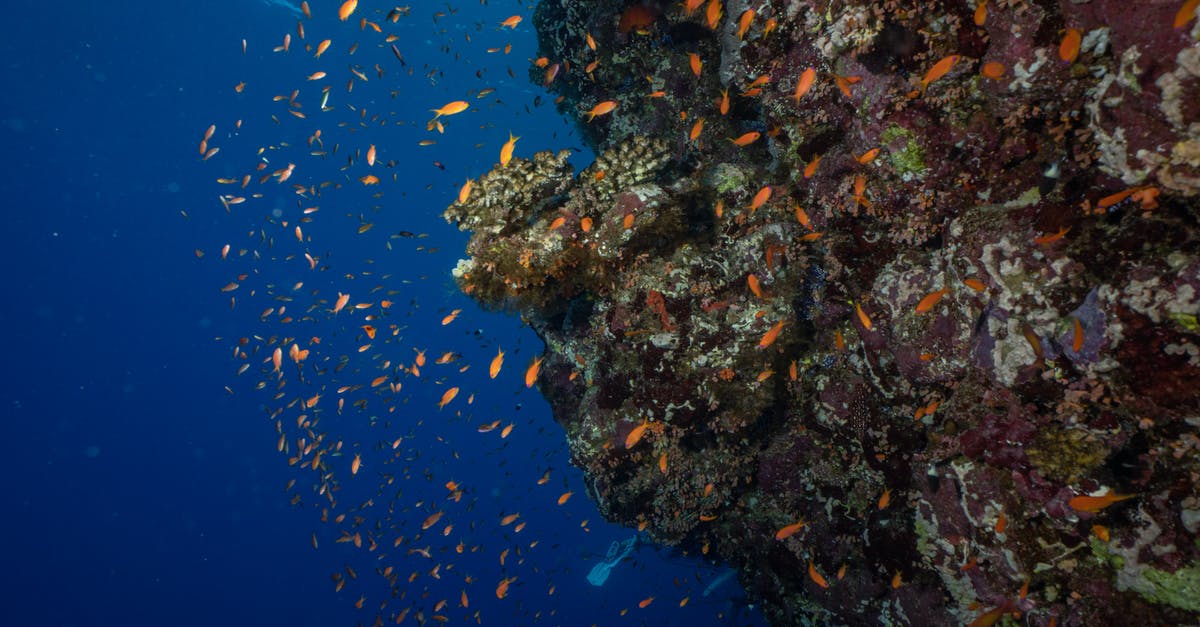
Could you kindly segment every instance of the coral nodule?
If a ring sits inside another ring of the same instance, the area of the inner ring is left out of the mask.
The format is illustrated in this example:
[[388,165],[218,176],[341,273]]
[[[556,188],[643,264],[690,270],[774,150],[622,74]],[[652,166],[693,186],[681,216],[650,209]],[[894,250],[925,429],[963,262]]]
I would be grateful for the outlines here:
[[1034,625],[1175,624],[1200,621],[1196,587],[1200,548],[1200,43],[1195,3],[1051,2],[882,3],[847,0],[644,2],[631,18],[628,0],[542,0],[534,13],[541,50],[556,72],[532,67],[600,156],[577,175],[563,152],[513,158],[470,184],[444,216],[472,233],[465,258],[453,272],[460,287],[487,307],[519,312],[547,343],[539,383],[603,514],[665,543],[729,563],[773,624],[991,624],[1018,617]]

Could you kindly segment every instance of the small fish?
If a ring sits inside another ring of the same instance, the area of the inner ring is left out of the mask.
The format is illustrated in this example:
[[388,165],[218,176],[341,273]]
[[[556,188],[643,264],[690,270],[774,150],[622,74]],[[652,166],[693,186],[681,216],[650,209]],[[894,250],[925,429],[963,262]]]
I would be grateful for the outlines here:
[[444,116],[454,115],[462,112],[468,109],[470,105],[468,102],[459,100],[451,102],[439,108],[430,110],[435,113],[435,119]]
[[742,40],[745,34],[748,30],[756,14],[756,12],[752,9],[748,9],[742,13],[739,19],[739,26],[737,32],[737,36],[739,40]]
[[1001,63],[993,61],[984,64],[981,69],[980,74],[986,78],[993,80],[998,80],[1002,78],[1006,71],[1005,66]]
[[524,380],[526,387],[532,387],[537,379],[542,361],[541,357],[535,358],[527,369],[524,376]]
[[747,276],[747,284],[752,293],[758,298],[763,298],[760,283],[757,277],[752,273]]
[[811,178],[816,172],[822,157],[821,155],[816,155],[805,167],[803,174],[805,179]]
[[1195,17],[1197,6],[1200,5],[1200,0],[1187,0],[1180,8],[1173,20],[1173,28],[1178,29],[1183,27]]
[[339,19],[342,21],[347,21],[350,16],[354,13],[357,7],[358,0],[346,0],[340,7],[338,13]]
[[500,163],[502,167],[507,165],[512,159],[516,141],[517,141],[521,138],[513,135],[510,131],[508,141],[503,145],[500,154]]
[[810,66],[802,72],[798,80],[793,96],[794,100],[798,103],[805,94],[809,92],[815,80],[816,76],[815,68]]
[[501,28],[507,27],[511,29],[515,29],[519,23],[523,20],[522,16],[518,15],[513,15],[501,22],[500,27]]
[[1057,232],[1050,234],[1045,234],[1034,239],[1032,243],[1039,245],[1047,245],[1055,242],[1061,239],[1070,231],[1071,227],[1061,227]]
[[949,288],[944,288],[931,293],[920,300],[916,307],[915,311],[919,314],[928,312],[949,292]]
[[953,54],[945,57],[940,60],[931,67],[921,79],[921,91],[924,92],[928,85],[946,75],[960,59],[960,55]]
[[808,574],[812,581],[820,587],[823,588],[828,588],[829,584],[819,571],[816,568],[814,563],[810,559],[808,566]]
[[804,520],[800,520],[782,527],[775,533],[775,539],[781,541],[795,534],[806,524]]
[[588,122],[592,121],[595,117],[611,113],[618,105],[617,101],[610,100],[601,102],[594,106],[591,110],[586,113]]
[[786,320],[780,320],[767,331],[761,338],[757,346],[760,349],[764,349],[770,346],[776,341],[786,322]]
[[490,378],[495,379],[501,369],[503,362],[504,354],[503,350],[498,350],[497,355],[492,360],[489,366],[489,374]]
[[865,330],[870,331],[872,330],[873,326],[872,322],[868,316],[863,310],[859,304],[855,302],[855,309],[857,317]]
[[973,21],[976,26],[982,26],[986,23],[987,15],[987,0],[981,0],[977,6],[973,16]]
[[753,132],[748,132],[730,141],[737,146],[743,147],[753,143],[762,136],[760,132],[752,131]]
[[754,196],[750,205],[750,209],[753,211],[761,206],[769,200],[772,194],[772,187],[768,185],[760,189]]
[[459,391],[459,387],[452,387],[444,392],[438,404],[439,410],[443,408],[455,398]]
[[1103,496],[1097,496],[1083,495],[1072,498],[1068,503],[1074,510],[1092,513],[1097,513],[1101,510],[1108,507],[1117,502],[1132,498],[1136,495],[1121,495],[1108,491]]
[[877,505],[877,509],[881,510],[885,509],[889,506],[890,502],[891,494],[890,488],[884,490],[879,499]]
[[867,151],[860,156],[856,157],[856,161],[861,164],[868,164],[874,161],[880,150],[881,149],[877,147]]
[[628,449],[636,445],[643,437],[648,427],[648,421],[642,420],[644,421],[630,431],[625,440],[625,448]]
[[1081,33],[1079,29],[1069,27],[1066,31],[1060,43],[1059,50],[1059,55],[1061,60],[1067,63],[1072,63],[1077,57],[1080,51],[1081,39]]
[[1072,351],[1078,354],[1084,346],[1084,330],[1080,321],[1078,318],[1073,317],[1073,330]]
[[690,67],[695,76],[700,77],[702,66],[702,61],[697,53],[692,52],[688,53]]

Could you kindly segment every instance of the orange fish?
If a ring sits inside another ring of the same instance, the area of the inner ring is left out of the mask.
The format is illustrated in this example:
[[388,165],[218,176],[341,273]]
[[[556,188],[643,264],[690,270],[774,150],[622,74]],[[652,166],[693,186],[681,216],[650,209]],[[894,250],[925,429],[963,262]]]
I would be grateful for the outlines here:
[[752,8],[742,13],[739,19],[739,25],[737,33],[737,36],[739,40],[743,39],[744,35],[748,30],[756,14],[756,13]]
[[752,273],[748,275],[747,280],[748,285],[752,293],[757,297],[761,299],[763,296],[758,278]]
[[588,117],[588,122],[592,121],[595,117],[607,114],[613,111],[617,107],[618,103],[612,100],[601,102],[594,106],[591,110],[586,113]]
[[886,509],[889,506],[891,493],[890,488],[884,490],[879,499],[876,507],[880,510]]
[[974,278],[967,278],[963,280],[963,284],[972,289],[978,292],[986,291],[986,286],[983,282],[978,279]]
[[776,341],[786,322],[786,320],[781,320],[774,325],[763,335],[758,344],[758,348],[763,349],[767,348]]
[[861,155],[856,157],[856,161],[861,164],[866,164],[870,163],[875,159],[881,149],[877,147],[867,151]]
[[331,39],[325,39],[319,43],[316,49],[315,53],[315,57],[318,58],[326,51],[331,44]]
[[871,320],[863,310],[859,304],[855,303],[855,309],[858,319],[866,331],[871,331],[873,326]]
[[933,65],[926,73],[921,80],[921,91],[924,92],[928,85],[946,75],[960,59],[960,55],[952,54],[943,58]]
[[702,4],[704,0],[685,0],[684,7],[686,15],[690,16]]
[[828,588],[829,584],[819,571],[816,568],[814,563],[810,560],[808,566],[808,573],[813,582],[822,588]]
[[722,3],[718,0],[710,0],[706,9],[706,20],[710,29],[714,30],[718,27],[720,19],[722,15]]
[[802,519],[797,522],[783,526],[775,533],[775,539],[781,541],[795,534],[806,524]]
[[357,0],[346,0],[340,7],[338,13],[339,19],[342,21],[347,21],[350,16],[355,12],[358,2]]
[[948,287],[931,293],[920,300],[916,307],[916,313],[920,314],[930,311],[949,291]]
[[1101,510],[1108,507],[1114,503],[1134,497],[1136,495],[1121,495],[1108,491],[1103,496],[1095,496],[1083,495],[1072,498],[1068,503],[1074,510],[1092,513],[1097,513]]
[[448,325],[454,321],[461,312],[461,308],[453,310],[440,321],[443,326]]
[[802,72],[798,80],[793,96],[794,100],[798,103],[803,96],[810,90],[815,80],[816,76],[815,68],[810,66]]
[[513,15],[501,22],[500,27],[501,28],[507,27],[511,29],[515,29],[519,23],[523,20],[522,16],[518,15]]
[[1051,234],[1045,234],[1034,239],[1033,242],[1038,245],[1047,245],[1055,242],[1059,240],[1068,233],[1071,227],[1060,227],[1059,231]]
[[459,387],[452,387],[444,392],[438,404],[439,411],[441,409],[455,398],[459,391]]
[[461,204],[465,203],[469,197],[472,189],[473,184],[471,180],[467,180],[462,186],[459,191],[458,196],[458,202]]
[[721,98],[719,102],[719,110],[722,116],[728,114],[730,106],[730,102],[728,96],[728,90],[722,90],[721,94],[722,94]]
[[822,157],[821,155],[816,155],[805,167],[803,175],[805,179],[811,178],[815,173]]
[[1072,351],[1078,354],[1084,345],[1084,331],[1079,319],[1073,317],[1073,332]]
[[692,52],[688,53],[690,66],[695,76],[699,77],[701,73],[702,61],[697,53]]
[[356,475],[361,467],[361,456],[358,454],[356,454],[353,459],[351,463],[351,471],[352,475]]
[[492,360],[489,367],[489,372],[490,378],[495,379],[501,369],[503,361],[504,353],[502,350],[498,350],[497,355]]
[[345,307],[349,300],[349,294],[343,294],[339,292],[333,311],[335,315]]
[[982,26],[985,24],[987,16],[987,4],[986,0],[982,0],[978,5],[974,13],[973,20],[976,26]]
[[648,427],[648,422],[644,420],[641,424],[635,427],[630,431],[625,440],[625,448],[628,449],[636,445],[643,437]]
[[740,147],[748,145],[754,142],[761,137],[761,133],[753,131],[744,134],[735,139],[730,139],[731,142]]
[[500,163],[502,167],[507,165],[512,159],[516,141],[521,137],[513,136],[510,131],[510,134],[509,140],[503,145],[500,154]]
[[770,199],[772,192],[771,186],[767,185],[760,189],[754,196],[750,205],[750,209],[753,211],[761,206]]
[[532,387],[536,381],[542,361],[541,357],[535,358],[527,369],[525,373],[524,379],[526,387]]
[[457,114],[469,109],[469,103],[465,101],[452,101],[439,108],[430,110],[435,113],[435,118]]
[[429,516],[423,521],[422,526],[422,530],[426,530],[433,526],[442,517],[444,513],[439,511]]
[[562,494],[557,500],[557,505],[562,505],[566,503],[570,499],[573,494],[570,490]]
[[691,128],[689,135],[689,140],[694,141],[699,138],[704,126],[704,118],[698,118]]
[[1200,0],[1187,0],[1180,8],[1174,18],[1173,24],[1173,28],[1178,29],[1183,27],[1195,17],[1197,6],[1200,5]]
[[500,581],[495,591],[496,597],[499,599],[504,599],[508,593],[509,585],[517,579],[515,576],[511,578],[505,578]]
[[1066,31],[1060,43],[1059,50],[1060,59],[1067,63],[1073,62],[1077,57],[1080,50],[1081,40],[1081,33],[1079,29],[1069,27]]

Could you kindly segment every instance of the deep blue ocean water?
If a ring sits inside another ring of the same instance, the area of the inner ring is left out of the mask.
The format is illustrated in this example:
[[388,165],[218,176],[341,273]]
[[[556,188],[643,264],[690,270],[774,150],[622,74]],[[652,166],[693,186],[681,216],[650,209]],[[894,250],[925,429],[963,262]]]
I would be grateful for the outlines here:
[[[544,401],[520,381],[525,367],[542,346],[513,316],[483,312],[457,290],[449,274],[466,240],[439,216],[465,180],[489,170],[509,132],[520,136],[516,154],[574,147],[577,168],[590,161],[570,125],[526,75],[536,49],[529,2],[415,2],[397,25],[383,21],[389,5],[363,0],[350,22],[336,21],[337,0],[316,1],[302,41],[292,10],[258,0],[204,2],[13,4],[0,24],[4,94],[0,101],[5,271],[3,410],[7,475],[0,625],[353,625],[439,614],[455,625],[480,618],[484,625],[760,624],[733,579],[702,597],[721,567],[647,546],[616,567],[604,587],[591,587],[584,578],[613,542],[634,534],[602,521]],[[320,472],[287,464],[271,413],[279,408],[293,447],[300,413],[315,416],[326,446],[341,441],[337,509],[380,542],[375,551],[335,541],[350,524],[321,521]],[[364,311],[329,312],[339,291],[359,302],[395,301],[370,349],[361,352]],[[295,338],[319,354],[301,372],[288,361],[283,389],[269,362],[278,337]],[[349,393],[343,413],[335,412],[337,385],[368,382],[382,373],[403,385],[397,394]],[[426,130],[430,109],[460,98],[472,102],[469,111],[445,120],[446,133]],[[212,124],[218,154],[202,162],[196,144]],[[425,349],[429,362],[419,377],[395,372]],[[256,181],[289,162],[297,164],[291,181]],[[485,372],[498,347],[506,352],[505,367],[494,382]],[[312,156],[307,141],[318,127],[330,156]],[[301,198],[289,184],[341,183]],[[248,173],[256,179],[245,191],[215,181]],[[477,428],[494,420],[514,428],[508,438]],[[289,114],[287,97],[298,88],[304,120]],[[304,49],[327,37],[334,43],[320,60]],[[224,209],[218,195],[263,194]],[[440,412],[436,402],[451,385],[463,392]],[[379,571],[391,566],[399,579],[397,599]],[[309,207],[317,207],[298,242],[292,231]],[[367,169],[360,154],[377,144],[380,163]],[[526,18],[514,32],[497,26],[513,13]],[[406,60],[402,67],[382,38],[389,32]],[[362,15],[383,26],[384,35],[358,28]],[[368,76],[346,93],[352,65]],[[514,576],[506,599],[496,599],[497,582]],[[447,480],[463,487],[461,502],[448,500]],[[421,522],[436,510],[444,517],[422,535]],[[261,313],[284,304],[296,321]],[[445,351],[462,355],[450,365],[431,363]],[[369,172],[385,180],[369,188],[356,180]],[[330,85],[329,111],[319,111],[323,85]],[[362,454],[363,470],[347,474],[353,454]],[[520,512],[521,532],[499,519]],[[313,412],[295,404],[319,393]],[[440,322],[453,308],[463,311],[451,325]],[[302,253],[315,254],[320,270],[311,270]],[[290,51],[272,52],[290,34]],[[406,552],[427,546],[432,557]],[[348,582],[335,592],[334,573]],[[328,79],[305,80],[320,69]]]

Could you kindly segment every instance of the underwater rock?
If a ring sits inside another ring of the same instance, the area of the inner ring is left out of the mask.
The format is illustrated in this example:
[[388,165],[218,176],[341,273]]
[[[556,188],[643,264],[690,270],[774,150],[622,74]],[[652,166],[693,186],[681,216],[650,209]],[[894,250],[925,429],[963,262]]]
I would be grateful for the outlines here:
[[[878,3],[850,0],[711,1],[542,0],[533,16],[546,64],[530,74],[554,92],[600,157],[577,176],[551,152],[496,167],[445,215],[473,234],[455,275],[461,288],[487,307],[520,312],[548,347],[538,382],[603,515],[672,545],[736,567],[742,585],[774,624],[994,624],[1007,614],[1037,625],[1198,622],[1200,431],[1200,108],[1200,21],[1172,28],[1179,3],[1075,2]],[[613,112],[589,121],[581,112],[616,98]]]

